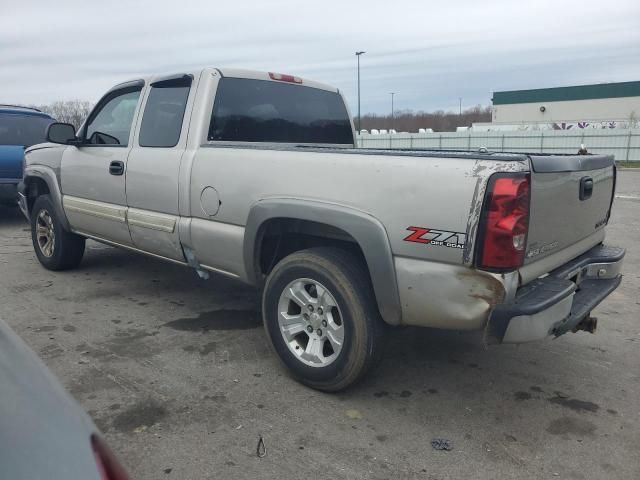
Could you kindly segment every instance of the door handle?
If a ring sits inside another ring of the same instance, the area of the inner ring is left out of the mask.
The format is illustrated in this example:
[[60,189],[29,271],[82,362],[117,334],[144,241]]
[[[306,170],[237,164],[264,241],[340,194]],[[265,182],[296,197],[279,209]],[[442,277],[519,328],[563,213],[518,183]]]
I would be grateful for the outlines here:
[[589,199],[592,196],[594,183],[592,177],[583,177],[580,181],[579,199],[582,201]]
[[124,162],[120,161],[112,161],[109,166],[109,172],[111,175],[120,176],[124,174],[125,167]]

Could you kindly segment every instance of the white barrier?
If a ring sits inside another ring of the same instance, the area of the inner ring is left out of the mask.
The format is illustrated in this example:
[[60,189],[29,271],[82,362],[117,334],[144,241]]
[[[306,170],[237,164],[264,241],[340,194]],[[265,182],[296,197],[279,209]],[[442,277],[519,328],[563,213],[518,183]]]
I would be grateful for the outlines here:
[[357,135],[358,148],[435,149],[474,150],[485,148],[491,151],[506,152],[555,153],[576,153],[582,143],[592,153],[614,155],[617,161],[640,162],[640,129],[583,129],[579,130],[490,132],[471,132],[411,133],[388,135],[373,135],[369,134]]

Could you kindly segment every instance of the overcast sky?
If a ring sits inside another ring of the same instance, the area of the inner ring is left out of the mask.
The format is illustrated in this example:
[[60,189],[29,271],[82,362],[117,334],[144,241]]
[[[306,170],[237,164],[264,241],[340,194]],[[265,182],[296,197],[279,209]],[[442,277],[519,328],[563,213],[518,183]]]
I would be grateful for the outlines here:
[[287,0],[183,1],[109,0],[0,0],[0,103],[41,104],[62,99],[84,99],[94,102],[113,84],[145,74],[178,72],[184,69],[203,66],[232,66],[289,73],[333,84],[346,93],[353,113],[357,113],[355,50],[366,50],[361,60],[362,112],[387,113],[390,109],[390,92],[396,92],[396,108],[418,110],[457,109],[460,96],[464,107],[490,104],[492,91],[618,81],[640,80],[640,1],[509,0],[405,1],[351,0],[293,1]]

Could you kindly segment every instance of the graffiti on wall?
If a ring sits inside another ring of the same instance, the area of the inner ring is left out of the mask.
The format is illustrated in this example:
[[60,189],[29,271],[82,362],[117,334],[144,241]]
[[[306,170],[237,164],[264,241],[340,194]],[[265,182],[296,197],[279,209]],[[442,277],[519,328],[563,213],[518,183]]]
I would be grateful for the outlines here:
[[586,129],[616,129],[620,128],[624,129],[633,128],[637,128],[639,122],[635,121],[607,121],[595,122],[579,121],[577,122],[560,122],[551,124],[551,128],[554,130]]

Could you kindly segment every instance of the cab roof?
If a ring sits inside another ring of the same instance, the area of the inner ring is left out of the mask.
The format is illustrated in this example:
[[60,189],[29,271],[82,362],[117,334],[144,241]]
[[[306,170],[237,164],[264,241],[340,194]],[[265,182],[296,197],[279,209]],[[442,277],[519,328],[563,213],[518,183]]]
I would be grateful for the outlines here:
[[287,80],[277,80],[278,77],[291,77],[297,80],[291,84],[305,86],[328,91],[338,93],[338,89],[330,85],[300,77],[277,72],[258,71],[254,70],[235,68],[222,68],[207,67],[197,70],[190,70],[179,72],[175,72],[172,74],[162,74],[145,77],[135,80],[124,82],[113,87],[115,89],[142,80],[146,83],[150,83],[170,77],[176,77],[182,75],[190,75],[196,78],[203,72],[213,72],[217,71],[223,78],[240,78],[280,82]]
[[[272,78],[272,75],[287,75],[280,72],[268,72],[234,68],[217,68],[218,72],[224,77],[239,78],[273,81],[281,81]],[[304,78],[295,76],[301,82],[296,82],[296,84],[329,91],[337,93],[338,89],[329,85]]]

